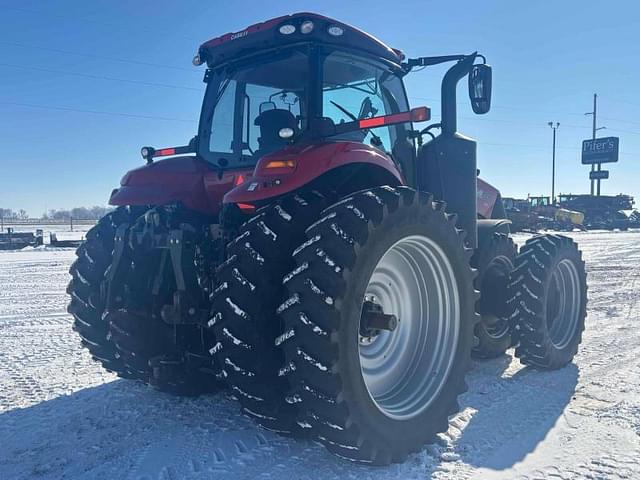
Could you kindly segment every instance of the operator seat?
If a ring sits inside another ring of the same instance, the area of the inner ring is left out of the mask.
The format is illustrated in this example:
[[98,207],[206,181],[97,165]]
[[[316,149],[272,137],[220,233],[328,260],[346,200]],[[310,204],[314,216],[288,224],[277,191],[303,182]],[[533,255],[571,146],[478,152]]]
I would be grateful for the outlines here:
[[284,139],[279,136],[279,131],[283,128],[291,128],[294,132],[295,136],[298,132],[298,123],[295,116],[289,111],[284,109],[271,109],[261,112],[254,121],[254,124],[260,128],[260,136],[258,140],[259,149],[254,154],[260,157],[277,150],[289,143],[289,139]]

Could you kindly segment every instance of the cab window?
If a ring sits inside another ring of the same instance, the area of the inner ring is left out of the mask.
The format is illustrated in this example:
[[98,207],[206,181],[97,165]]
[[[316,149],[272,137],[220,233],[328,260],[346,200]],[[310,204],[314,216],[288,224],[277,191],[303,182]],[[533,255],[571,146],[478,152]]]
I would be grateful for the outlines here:
[[[409,110],[401,79],[384,65],[363,59],[344,52],[331,52],[325,59],[323,65],[322,106],[322,116],[329,118],[336,124],[367,118],[401,112]],[[332,138],[345,141],[353,141],[371,144],[390,155],[401,146],[405,148],[408,141],[407,130],[411,128],[409,123],[399,125],[378,127],[368,130],[362,130],[340,135]]]

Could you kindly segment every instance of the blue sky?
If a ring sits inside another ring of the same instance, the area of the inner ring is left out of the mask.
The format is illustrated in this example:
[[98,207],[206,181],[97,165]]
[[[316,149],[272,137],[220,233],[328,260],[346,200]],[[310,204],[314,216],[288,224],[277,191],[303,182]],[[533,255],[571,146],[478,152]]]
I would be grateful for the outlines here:
[[[194,1],[91,1],[63,0],[55,2],[22,0],[0,4],[0,207],[26,210],[37,216],[47,209],[104,204],[125,171],[143,164],[138,152],[141,145],[167,146],[184,144],[195,134],[203,87],[203,68],[192,67],[191,59],[201,41],[289,12],[314,11],[358,26],[411,56],[462,53],[480,50],[494,68],[494,109],[486,116],[474,116],[460,87],[459,131],[478,139],[481,174],[508,196],[550,194],[551,131],[546,122],[559,121],[556,192],[588,192],[588,169],[580,164],[580,140],[591,137],[591,118],[583,115],[591,109],[593,92],[599,93],[599,126],[607,126],[600,136],[620,136],[621,162],[608,166],[612,179],[603,183],[603,194],[628,193],[640,198],[640,40],[640,3],[631,0],[602,3],[579,1],[479,1],[437,2],[414,0],[401,2],[377,1]],[[439,83],[444,69],[435,68],[408,76],[410,103],[439,109]]]

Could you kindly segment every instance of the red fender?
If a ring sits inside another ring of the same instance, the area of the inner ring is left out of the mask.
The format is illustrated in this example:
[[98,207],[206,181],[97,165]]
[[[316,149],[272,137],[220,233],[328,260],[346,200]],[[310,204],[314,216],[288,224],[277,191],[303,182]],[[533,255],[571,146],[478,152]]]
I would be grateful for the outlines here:
[[482,218],[488,219],[492,218],[492,215],[495,204],[499,196],[499,191],[494,187],[482,179],[478,178],[477,181],[477,209],[478,215]]
[[180,156],[163,160],[132,170],[125,174],[121,181],[121,186],[113,191],[108,204],[117,206],[132,205],[159,205],[180,202],[186,207],[206,214],[217,215],[221,208],[223,196],[241,180],[251,174],[252,169],[226,171],[220,179],[218,172],[212,169],[205,161],[193,156]]
[[[262,157],[258,162],[251,178],[227,193],[224,197],[224,203],[237,203],[250,204],[281,195],[294,191],[332,170],[346,165],[361,164],[369,165],[381,168],[395,178],[398,184],[405,184],[404,179],[394,163],[389,157],[374,147],[366,144],[355,142],[333,142],[300,146],[288,146],[277,152]],[[291,165],[275,168],[267,168],[267,164],[274,161],[281,161],[283,165]]]

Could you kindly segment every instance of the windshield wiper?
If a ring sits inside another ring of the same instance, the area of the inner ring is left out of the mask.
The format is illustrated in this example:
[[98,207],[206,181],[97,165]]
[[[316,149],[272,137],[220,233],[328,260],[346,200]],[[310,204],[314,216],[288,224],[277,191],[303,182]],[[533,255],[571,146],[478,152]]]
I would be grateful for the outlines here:
[[[330,103],[340,110],[346,115],[353,121],[356,122],[360,119],[350,112],[345,108],[334,101],[330,99]],[[374,132],[369,129],[365,129],[364,131],[371,134],[374,142],[374,145],[379,147],[383,145],[381,138],[374,133]]]

